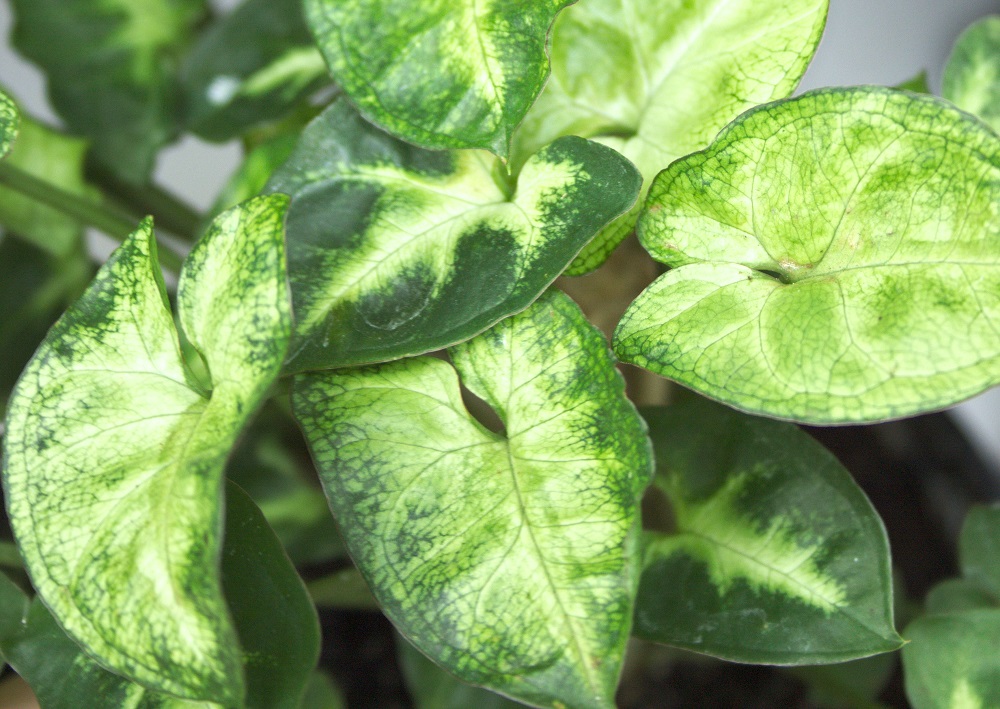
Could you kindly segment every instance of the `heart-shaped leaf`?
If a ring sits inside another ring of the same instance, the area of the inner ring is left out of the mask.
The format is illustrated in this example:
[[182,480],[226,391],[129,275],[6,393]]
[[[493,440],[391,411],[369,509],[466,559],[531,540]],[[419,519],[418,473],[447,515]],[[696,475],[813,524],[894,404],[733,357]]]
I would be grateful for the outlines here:
[[186,59],[183,74],[187,119],[197,133],[210,140],[228,140],[261,123],[280,118],[314,89],[331,82],[324,61],[313,44],[302,14],[302,0],[247,0],[236,9],[216,21],[202,33]]
[[869,87],[821,90],[745,113],[707,150],[674,163],[654,180],[638,230],[641,241],[654,258],[675,268],[653,283],[630,307],[614,333],[618,356],[744,410],[785,418],[823,423],[882,420],[947,406],[1000,382],[1000,212],[1000,140],[983,124],[940,99]]
[[1000,16],[993,15],[982,19],[971,25],[958,39],[946,65],[942,80],[942,95],[963,109],[978,116],[996,130],[1000,130]]
[[857,485],[832,455],[794,425],[751,417],[692,395],[667,408],[643,409],[658,461],[655,485],[666,494],[673,506],[675,533],[647,532],[645,563],[637,602],[635,634],[644,638],[740,662],[793,665],[838,662],[893,650],[902,644],[893,627],[891,575],[888,542],[880,519]]
[[[232,482],[226,489],[226,526],[222,560],[222,573],[227,603],[232,612],[242,648],[248,682],[246,708],[251,709],[298,709],[299,699],[315,665],[319,648],[319,630],[314,608],[299,577],[254,503]],[[78,709],[81,697],[87,697],[88,709],[117,709],[121,707],[166,708],[220,708],[219,704],[185,701],[152,691],[104,669],[67,636],[38,598],[29,606],[21,593],[22,607],[10,593],[20,591],[4,578],[0,578],[0,600],[24,610],[13,627],[0,629],[0,645],[16,671],[27,681],[45,709]]]
[[548,76],[547,37],[556,14],[574,0],[535,0],[529,3],[511,3],[494,0],[426,0],[417,4],[407,0],[305,0],[307,20],[337,82],[369,119],[405,140],[430,148],[482,148],[506,158],[512,134],[537,96]]
[[430,151],[412,147],[369,126],[345,101],[338,101],[308,126],[294,154],[273,176],[267,189],[291,194],[287,241],[296,326],[288,367],[295,371],[383,361],[439,349],[474,336],[506,316],[524,309],[551,283],[598,229],[633,204],[642,180],[632,165],[611,149],[574,137],[563,138],[542,150],[526,163],[512,189],[496,172],[503,165],[487,153],[468,151]]
[[[817,46],[826,19],[828,0],[586,0],[567,9],[555,22],[552,39],[552,76],[515,135],[514,165],[558,137],[571,134],[591,138],[617,149],[638,167],[648,185],[657,172],[676,159],[706,147],[725,125],[753,106],[790,95],[803,74]],[[572,275],[594,269],[635,225],[637,209],[613,222],[585,248],[568,271]]]
[[175,136],[179,117],[177,69],[179,55],[191,38],[193,27],[206,11],[202,0],[12,0],[16,21],[13,34],[14,45],[26,57],[40,66],[47,75],[50,100],[70,131],[90,139],[97,159],[134,183],[144,182],[151,171],[156,151]]
[[293,395],[294,409],[309,441],[330,501],[353,557],[387,615],[417,648],[461,679],[538,706],[611,707],[631,619],[633,594],[638,577],[638,498],[649,477],[651,461],[643,424],[623,393],[623,384],[603,339],[566,295],[550,293],[524,311],[450,352],[465,385],[489,403],[507,426],[505,435],[492,433],[472,418],[463,405],[456,373],[448,363],[428,357],[333,373],[311,373],[297,377]]
[[149,219],[114,253],[82,297],[55,325],[24,372],[10,400],[5,437],[4,480],[10,521],[36,590],[68,633],[103,665],[150,688],[190,699],[239,705],[244,695],[240,653],[220,589],[218,559],[221,534],[221,475],[225,459],[242,426],[276,377],[286,348],[290,321],[282,242],[282,221],[287,199],[264,196],[221,214],[187,259],[178,286],[178,311],[185,335],[202,354],[211,373],[211,393],[204,391],[183,363],[157,262]]
[[6,95],[3,91],[0,91],[0,158],[4,157],[10,149],[17,137],[19,124],[19,113],[15,104],[10,97]]

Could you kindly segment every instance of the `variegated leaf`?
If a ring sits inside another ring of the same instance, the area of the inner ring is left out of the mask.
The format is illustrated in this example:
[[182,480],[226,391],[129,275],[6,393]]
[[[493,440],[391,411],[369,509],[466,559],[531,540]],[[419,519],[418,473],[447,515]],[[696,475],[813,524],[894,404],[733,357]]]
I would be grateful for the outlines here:
[[506,158],[514,128],[520,123],[548,76],[547,37],[556,14],[574,0],[540,0],[512,3],[499,0],[424,0],[418,4],[407,0],[305,0],[308,22],[337,82],[368,118],[400,138],[428,148],[482,148]]
[[[513,161],[516,166],[542,146],[563,135],[577,135],[599,141],[621,152],[639,168],[647,187],[656,173],[678,158],[708,146],[718,132],[742,112],[759,104],[788,96],[797,85],[815,51],[825,23],[829,0],[585,0],[565,10],[554,24],[552,42],[552,76],[515,136]],[[635,225],[638,208],[613,222],[585,248],[568,271],[572,275],[594,269]]]
[[281,225],[287,199],[265,196],[222,214],[186,260],[178,288],[179,317],[186,336],[203,355],[212,379],[207,392],[184,365],[157,262],[149,219],[111,257],[84,295],[51,330],[11,395],[6,423],[4,481],[10,520],[35,588],[66,631],[103,665],[148,687],[188,699],[238,705],[244,696],[240,652],[220,590],[218,561],[221,532],[221,478],[223,463],[244,422],[257,406],[279,370],[287,343],[289,320]]
[[483,151],[429,151],[409,146],[369,126],[345,101],[338,101],[308,126],[293,156],[275,173],[266,189],[291,194],[287,241],[296,326],[288,366],[295,371],[383,361],[442,348],[471,337],[534,301],[600,228],[634,203],[641,179],[631,164],[611,149],[574,137],[564,138],[543,149],[524,165],[515,185],[508,184],[499,161]]
[[0,158],[4,157],[10,149],[17,137],[19,124],[19,113],[13,100],[2,91],[0,91]]
[[330,501],[353,557],[386,614],[417,648],[461,679],[541,707],[611,708],[631,620],[633,595],[638,576],[638,498],[650,475],[650,453],[643,425],[627,399],[604,340],[566,296],[553,291],[524,311],[449,352],[466,386],[490,404],[506,425],[505,434],[495,434],[474,420],[464,408],[455,370],[446,362],[426,357],[331,373],[310,373],[297,377],[293,397],[295,411],[309,441]]
[[793,665],[838,662],[893,650],[902,644],[894,629],[889,551],[883,525],[868,500],[833,456],[793,425],[749,417],[690,394],[667,408],[643,409],[657,455],[656,485],[672,503],[675,532],[648,532],[643,573],[637,602],[635,635],[738,662]]
[[746,411],[817,423],[883,420],[948,406],[1000,382],[1000,141],[985,125],[940,99],[874,87],[822,90],[750,111],[731,125],[709,149],[675,162],[655,179],[639,227],[640,240],[654,258],[674,268],[654,282],[628,309],[614,335],[618,356]]
[[953,102],[959,107],[976,115],[996,130],[1000,131],[1000,14],[984,18],[971,25],[958,39],[947,62],[942,80],[942,96]]

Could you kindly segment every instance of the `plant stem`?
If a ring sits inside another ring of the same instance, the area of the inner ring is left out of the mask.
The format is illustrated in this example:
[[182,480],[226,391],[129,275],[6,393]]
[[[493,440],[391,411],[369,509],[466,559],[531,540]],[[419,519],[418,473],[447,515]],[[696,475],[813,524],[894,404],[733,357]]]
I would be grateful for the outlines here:
[[187,241],[192,242],[196,239],[203,222],[203,217],[197,210],[167,190],[157,185],[140,186],[121,179],[113,172],[98,164],[87,164],[87,178],[102,188],[115,203],[138,217],[153,215],[154,225],[162,228]]
[[23,561],[15,544],[11,542],[0,541],[0,566],[17,569],[24,569]]
[[[107,205],[101,204],[62,189],[13,166],[0,162],[0,184],[34,200],[53,208],[82,224],[95,228],[122,243],[136,227],[136,222]],[[163,267],[174,272],[179,273],[183,258],[177,253],[161,246],[159,250],[160,261]]]

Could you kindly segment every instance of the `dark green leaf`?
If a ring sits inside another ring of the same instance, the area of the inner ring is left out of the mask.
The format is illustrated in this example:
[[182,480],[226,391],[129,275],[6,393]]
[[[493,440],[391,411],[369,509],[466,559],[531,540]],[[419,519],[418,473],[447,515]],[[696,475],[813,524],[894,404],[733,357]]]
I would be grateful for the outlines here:
[[977,506],[972,508],[966,518],[960,538],[959,551],[963,575],[968,579],[974,581],[993,593],[1000,600],[1000,505],[991,507]]
[[914,709],[989,709],[1000,706],[1000,654],[997,649],[1000,632],[1000,609],[981,609],[922,617],[909,625],[903,635],[910,641],[902,650],[907,695]]
[[399,662],[416,709],[515,709],[524,705],[484,689],[465,684],[436,665],[402,637],[398,637],[397,642]]
[[657,458],[656,484],[672,502],[677,530],[673,533],[648,532],[644,568],[637,602],[635,634],[644,638],[740,662],[793,665],[838,662],[893,650],[902,644],[894,629],[889,551],[883,524],[866,498],[835,458],[793,425],[751,417],[691,395],[672,407],[644,410]]
[[877,420],[905,416],[950,405],[1000,382],[1000,212],[1000,141],[985,125],[940,99],[873,87],[821,90],[747,112],[722,133],[711,148],[675,162],[655,179],[638,229],[641,241],[654,258],[672,267],[635,300],[618,326],[614,344],[620,357],[746,411],[818,423]]
[[989,590],[978,583],[965,579],[949,579],[938,584],[928,593],[925,603],[927,612],[932,614],[949,613],[982,608],[1000,608],[1000,598]]
[[978,116],[996,130],[1000,130],[1000,16],[994,15],[982,19],[973,24],[959,37],[945,67],[942,83],[942,95],[963,109]]
[[226,140],[240,135],[258,124],[280,118],[313,90],[330,81],[323,59],[314,46],[302,15],[301,0],[247,0],[231,12],[214,22],[200,37],[185,62],[184,76],[187,118],[194,131],[210,140]]
[[574,0],[541,0],[513,3],[490,0],[426,0],[417,4],[409,0],[305,0],[306,17],[334,76],[366,117],[407,141],[430,148],[483,148],[506,158],[513,132],[540,91],[548,74],[547,35],[557,13]]
[[144,182],[151,171],[156,151],[176,135],[179,107],[176,75],[179,55],[189,40],[194,23],[204,14],[204,0],[12,0],[16,20],[13,36],[15,47],[47,73],[50,100],[70,131],[90,138],[96,158],[133,182]]
[[923,70],[911,78],[897,85],[896,88],[909,91],[916,93],[929,94],[931,93],[928,83],[927,71]]
[[223,463],[239,432],[277,375],[287,342],[289,318],[282,238],[283,196],[256,199],[221,215],[187,258],[178,287],[178,312],[187,339],[202,353],[211,375],[212,393],[204,392],[182,361],[175,326],[167,305],[149,219],[114,253],[82,298],[53,327],[11,394],[6,424],[4,482],[11,523],[35,588],[68,633],[104,665],[152,688],[192,699],[240,704],[244,688],[238,647],[223,599],[217,571],[222,532],[220,495]]
[[6,660],[6,643],[21,630],[22,621],[28,612],[29,600],[24,591],[8,578],[6,574],[0,573],[0,658]]
[[5,412],[8,395],[20,374],[49,329],[70,303],[80,295],[93,275],[94,269],[88,257],[82,250],[59,259],[20,239],[7,235],[0,235],[0,313],[4,313],[0,321],[0,416]]
[[[829,0],[585,0],[563,11],[554,25],[552,41],[552,76],[515,136],[513,163],[515,167],[542,146],[565,134],[592,138],[621,152],[640,169],[647,189],[655,174],[678,158],[706,147],[723,127],[750,107],[790,95],[804,72],[816,48],[825,22]],[[574,275],[596,268],[635,225],[638,208],[616,220],[589,243],[567,272]]]
[[227,602],[237,629],[245,661],[248,709],[297,709],[305,687],[319,657],[320,631],[315,609],[303,583],[274,533],[253,501],[236,485],[230,482],[226,490],[226,519],[225,542],[222,558],[222,582]]
[[317,671],[312,674],[306,689],[299,709],[346,709],[346,703],[343,699],[340,692],[326,674]]
[[631,164],[611,149],[575,137],[564,138],[543,149],[524,165],[514,189],[494,181],[500,162],[483,151],[429,151],[409,146],[369,126],[343,101],[338,101],[308,126],[293,156],[274,175],[267,189],[292,195],[288,221],[288,253],[296,329],[287,368],[293,371],[375,362],[431,351],[465,340],[533,302],[599,229],[633,203],[642,180]]
[[312,373],[297,377],[292,400],[352,556],[386,613],[412,643],[459,678],[539,706],[611,707],[632,613],[632,599],[638,575],[638,497],[649,478],[650,454],[642,423],[623,393],[623,385],[603,338],[565,295],[555,292],[450,353],[466,386],[491,405],[506,425],[506,435],[493,434],[471,417],[463,405],[456,373],[446,361],[425,357],[333,373]]

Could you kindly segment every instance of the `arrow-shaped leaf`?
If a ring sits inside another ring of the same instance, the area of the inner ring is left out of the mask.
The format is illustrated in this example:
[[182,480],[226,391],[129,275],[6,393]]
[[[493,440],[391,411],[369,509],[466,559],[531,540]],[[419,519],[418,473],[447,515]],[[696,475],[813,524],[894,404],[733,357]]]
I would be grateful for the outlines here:
[[498,0],[426,0],[417,4],[407,0],[305,0],[307,20],[337,82],[368,118],[401,138],[429,148],[482,148],[506,158],[512,134],[540,91],[548,74],[547,41],[549,29],[557,13],[574,0],[535,0],[529,3],[511,3]]
[[750,111],[731,125],[709,149],[676,162],[656,178],[639,225],[640,239],[654,258],[675,268],[652,284],[627,310],[614,337],[618,356],[741,409],[784,418],[825,423],[895,418],[950,405],[1000,382],[1000,141],[985,125],[940,99],[870,87],[822,90]]
[[475,421],[464,408],[455,371],[439,359],[419,358],[336,373],[311,373],[297,377],[293,397],[296,414],[306,433],[330,501],[357,564],[389,618],[423,652],[458,677],[537,706],[611,707],[630,622],[638,569],[638,497],[649,476],[650,455],[643,425],[627,399],[604,340],[566,296],[555,292],[450,353],[466,386],[487,401],[505,422],[506,435],[494,434]]
[[4,482],[10,520],[35,587],[64,629],[103,665],[150,688],[190,699],[240,704],[243,692],[240,652],[220,589],[218,563],[221,534],[221,475],[225,459],[239,431],[276,376],[287,345],[289,319],[282,238],[285,197],[263,197],[221,214],[187,259],[178,287],[178,311],[185,335],[202,354],[211,373],[212,392],[204,391],[185,367],[157,263],[151,225],[148,219],[111,257],[82,298],[55,325],[24,372],[9,402],[5,441]]
[[[799,82],[817,46],[826,19],[828,0],[586,0],[566,9],[555,22],[552,39],[552,76],[515,135],[513,162],[517,165],[540,147],[563,135],[577,135],[599,141],[619,151],[639,168],[648,187],[655,174],[678,158],[706,147],[723,127],[752,106],[788,96]],[[586,247],[568,273],[582,273],[597,266],[635,225],[638,209],[618,218]]]
[[793,425],[750,417],[691,395],[666,408],[643,410],[656,451],[657,473],[655,483],[671,501],[677,528],[674,533],[648,532],[645,565],[637,601],[636,636],[740,662],[793,665],[838,662],[893,650],[902,644],[893,627],[891,572],[888,544],[881,521],[859,488],[831,454]]
[[642,180],[631,164],[611,149],[571,136],[546,147],[525,164],[513,188],[496,172],[503,166],[489,154],[472,151],[430,151],[412,147],[369,126],[344,101],[338,101],[309,125],[291,158],[273,176],[267,189],[292,195],[288,221],[289,268],[297,327],[288,365],[294,371],[382,361],[442,348],[469,338],[531,303],[558,275],[586,243],[607,222],[630,207]]

